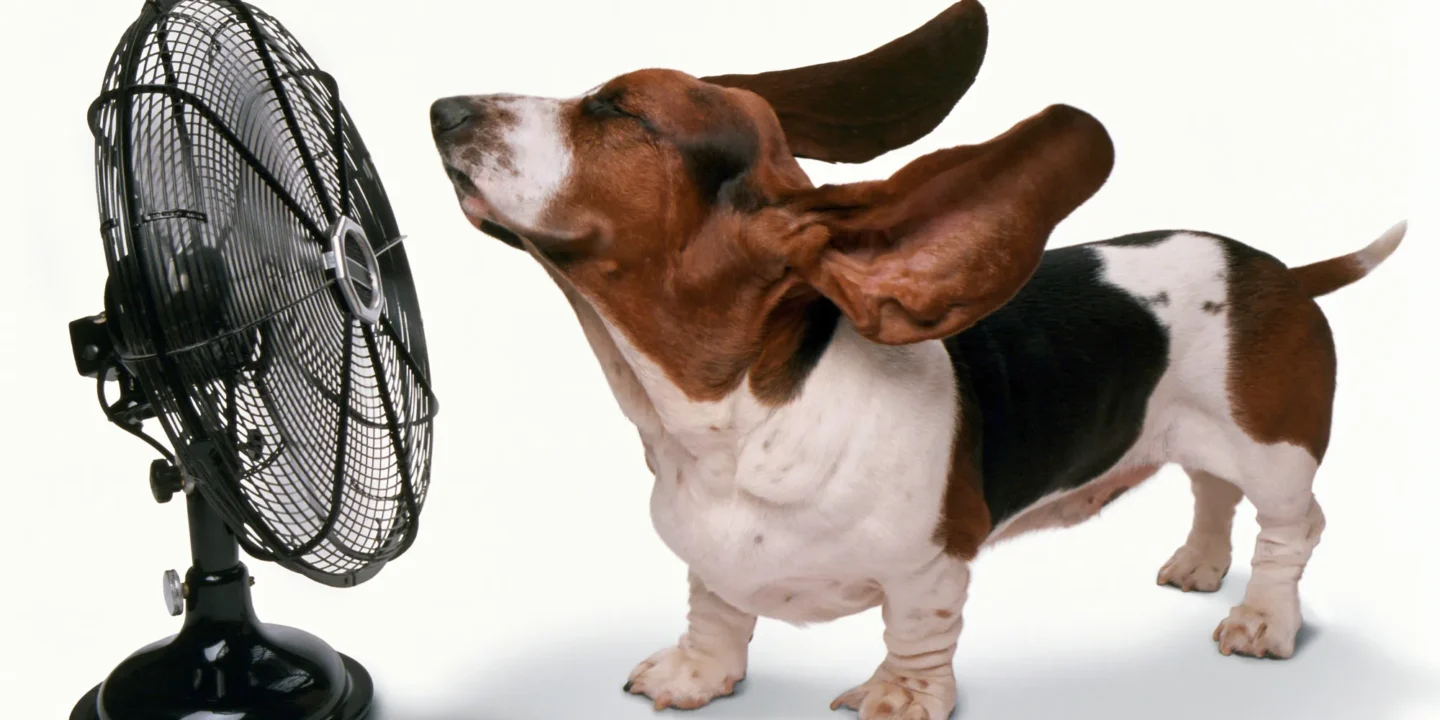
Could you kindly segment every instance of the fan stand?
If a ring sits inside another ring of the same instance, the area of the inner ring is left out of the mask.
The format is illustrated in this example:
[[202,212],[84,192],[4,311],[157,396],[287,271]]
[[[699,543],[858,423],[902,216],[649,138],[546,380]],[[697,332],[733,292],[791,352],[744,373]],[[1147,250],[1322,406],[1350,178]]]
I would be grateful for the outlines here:
[[180,633],[143,648],[125,660],[74,706],[70,720],[180,720],[184,718],[224,718],[228,720],[360,720],[370,712],[375,688],[368,673],[358,662],[336,651],[318,637],[293,628],[259,622],[253,610],[248,569],[239,559],[239,544],[221,518],[197,492],[185,492],[193,563],[179,592],[183,595],[185,618]]

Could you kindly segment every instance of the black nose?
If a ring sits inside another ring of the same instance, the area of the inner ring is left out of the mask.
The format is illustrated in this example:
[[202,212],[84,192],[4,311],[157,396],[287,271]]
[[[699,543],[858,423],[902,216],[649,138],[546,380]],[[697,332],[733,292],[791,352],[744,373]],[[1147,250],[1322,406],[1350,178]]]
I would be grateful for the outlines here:
[[451,97],[439,100],[433,103],[430,112],[432,132],[437,137],[461,128],[470,123],[475,116],[474,104],[467,98],[461,97]]

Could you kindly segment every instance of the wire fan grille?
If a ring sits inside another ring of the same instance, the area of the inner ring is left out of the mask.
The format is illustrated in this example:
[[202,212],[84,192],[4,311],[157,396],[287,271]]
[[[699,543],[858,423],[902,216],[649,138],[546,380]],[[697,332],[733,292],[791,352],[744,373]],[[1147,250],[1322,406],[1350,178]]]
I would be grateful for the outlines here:
[[[411,272],[381,183],[333,82],[279,23],[252,6],[226,0],[151,1],[117,47],[89,119],[97,143],[98,198],[109,272],[105,303],[120,359],[144,389],[175,448],[182,468],[235,532],[246,551],[331,585],[352,585],[366,580],[411,544],[429,480],[435,399],[428,385],[428,360]],[[356,316],[340,292],[334,264],[346,263],[359,298],[379,302],[379,319],[372,323]],[[329,259],[330,231],[343,216],[355,221],[366,237],[351,236]],[[379,276],[365,272],[364,243],[374,255]]]

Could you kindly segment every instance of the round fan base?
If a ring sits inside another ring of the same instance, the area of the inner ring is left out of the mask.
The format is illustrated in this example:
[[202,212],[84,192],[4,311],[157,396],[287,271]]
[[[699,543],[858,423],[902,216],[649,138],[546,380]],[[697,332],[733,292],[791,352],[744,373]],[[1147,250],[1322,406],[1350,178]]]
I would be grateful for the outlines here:
[[[348,677],[347,690],[338,707],[328,714],[314,716],[313,720],[363,720],[371,713],[374,696],[374,685],[370,675],[363,665],[343,653],[338,653]],[[166,715],[165,720],[193,717],[220,717],[247,720],[262,718],[273,718],[276,707],[249,711],[206,706],[193,708],[181,715]],[[69,720],[122,720],[122,717],[100,712],[99,699],[103,682],[86,693],[74,707]],[[206,714],[217,710],[223,711],[219,715]],[[285,717],[301,717],[298,715],[288,715]]]

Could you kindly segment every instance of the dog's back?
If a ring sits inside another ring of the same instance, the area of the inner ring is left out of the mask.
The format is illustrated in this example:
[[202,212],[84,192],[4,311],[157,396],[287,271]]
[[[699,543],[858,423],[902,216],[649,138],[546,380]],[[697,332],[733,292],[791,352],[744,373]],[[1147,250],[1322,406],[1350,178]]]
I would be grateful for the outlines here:
[[[1197,517],[1222,518],[1226,534],[1239,487],[1281,504],[1305,503],[1312,475],[1328,448],[1335,379],[1335,351],[1328,324],[1314,299],[1362,278],[1397,249],[1406,229],[1402,222],[1358,252],[1291,269],[1274,257],[1237,241],[1208,233],[1177,231],[1148,232],[1048,251],[1033,279],[1003,308],[946,342],[967,397],[969,421],[983,429],[974,440],[981,462],[984,493],[995,528],[991,542],[1031,530],[1079,523],[1167,463],[1179,463],[1197,480]],[[1210,556],[1207,568],[1169,568],[1159,579],[1187,588],[1217,586],[1228,563],[1228,537],[1209,527],[1185,554]],[[1220,507],[1206,501],[1219,487]]]
[[[983,432],[975,438],[981,451],[986,502],[997,527],[1047,495],[1077,488],[1117,465],[1152,465],[1178,459],[1157,448],[1135,448],[1149,419],[1153,441],[1170,441],[1183,414],[1168,406],[1182,396],[1187,407],[1223,417],[1227,413],[1258,441],[1286,440],[1303,446],[1319,461],[1327,445],[1335,354],[1323,315],[1312,299],[1360,279],[1393,252],[1405,234],[1402,223],[1359,252],[1294,269],[1243,243],[1213,234],[1181,231],[1151,231],[1047,251],[1034,277],[1011,302],[946,343]],[[1151,412],[1151,397],[1166,374],[1170,386]]]

